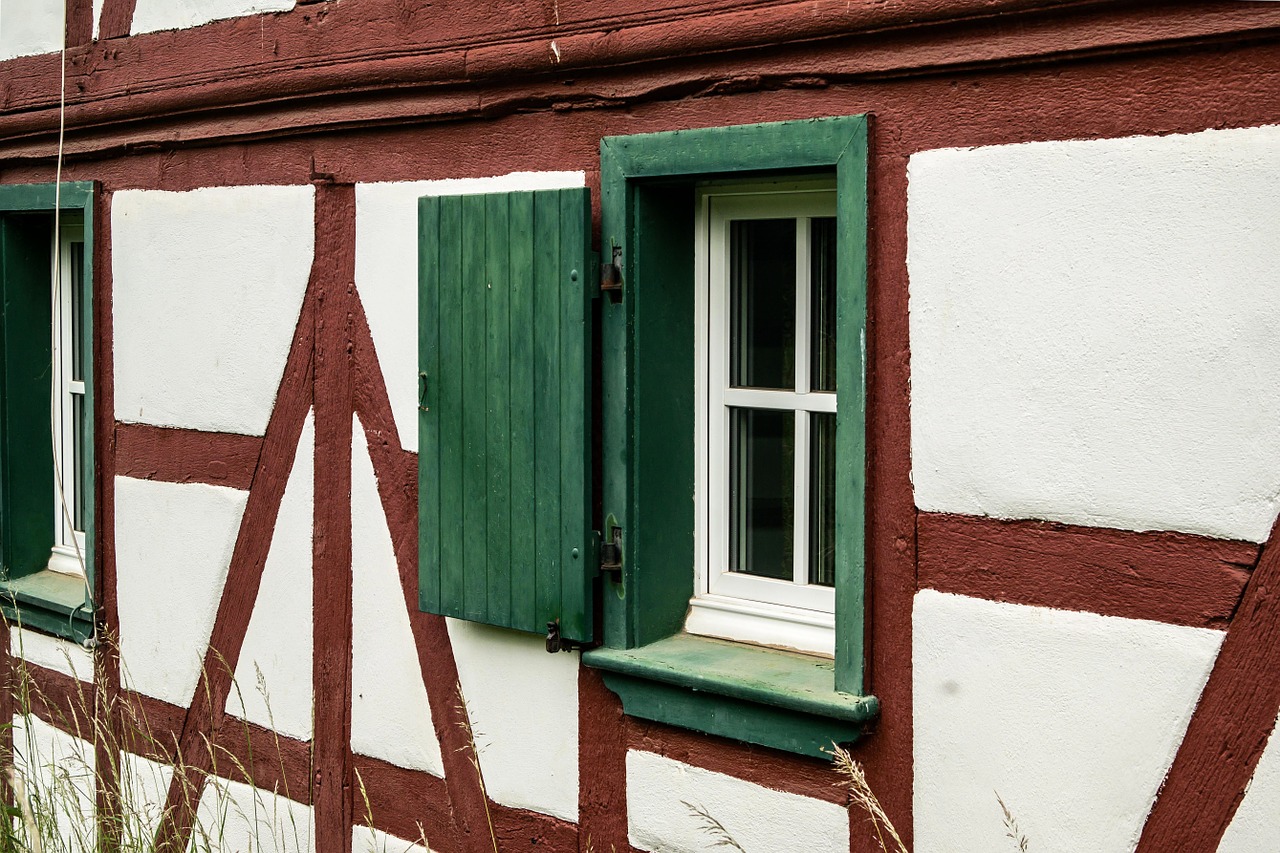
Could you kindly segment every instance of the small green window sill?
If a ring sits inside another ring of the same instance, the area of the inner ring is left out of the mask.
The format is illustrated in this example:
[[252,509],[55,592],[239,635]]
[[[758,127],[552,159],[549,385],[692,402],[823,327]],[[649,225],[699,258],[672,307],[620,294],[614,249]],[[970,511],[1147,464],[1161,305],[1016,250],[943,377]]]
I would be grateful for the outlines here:
[[582,653],[584,664],[602,670],[605,684],[621,698],[625,713],[632,716],[810,756],[825,757],[832,744],[853,742],[863,735],[879,711],[875,696],[860,696],[834,691],[834,662],[813,656],[683,634],[678,634],[645,646],[628,650],[600,648]]
[[93,633],[93,611],[86,601],[86,587],[82,579],[50,570],[45,570],[22,577],[0,582],[0,610],[11,623],[81,643]]

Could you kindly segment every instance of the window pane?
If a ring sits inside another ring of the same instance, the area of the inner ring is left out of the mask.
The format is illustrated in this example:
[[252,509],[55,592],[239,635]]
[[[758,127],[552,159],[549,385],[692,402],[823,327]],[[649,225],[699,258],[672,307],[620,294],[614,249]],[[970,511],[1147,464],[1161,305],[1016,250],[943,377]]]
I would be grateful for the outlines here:
[[832,217],[811,219],[811,309],[812,361],[811,366],[812,390],[835,391],[836,325],[836,219]]
[[84,381],[83,327],[83,276],[84,242],[72,242],[70,246],[71,324],[71,333],[72,381]]
[[735,408],[730,410],[730,571],[788,580],[793,577],[794,455],[794,412]]
[[70,395],[72,400],[72,458],[72,471],[73,475],[71,493],[68,497],[72,499],[72,518],[74,530],[83,532],[85,528],[84,517],[85,463],[83,449],[84,427],[84,395],[74,393]]
[[730,223],[730,297],[731,303],[730,384],[737,387],[794,389],[796,292],[795,259],[796,220],[792,219],[766,220],[738,220]]
[[836,415],[828,413],[811,413],[810,455],[809,582],[817,585],[834,586],[835,518],[835,438]]

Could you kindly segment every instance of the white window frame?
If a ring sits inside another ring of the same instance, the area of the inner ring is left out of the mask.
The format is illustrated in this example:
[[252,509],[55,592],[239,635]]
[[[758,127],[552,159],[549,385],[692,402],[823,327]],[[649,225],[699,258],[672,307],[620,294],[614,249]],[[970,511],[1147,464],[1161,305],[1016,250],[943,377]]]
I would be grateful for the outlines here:
[[[77,461],[82,459],[83,447],[77,445],[74,418],[74,399],[79,396],[83,417],[85,401],[85,381],[73,379],[73,290],[76,285],[72,249],[74,243],[84,244],[83,223],[62,219],[56,232],[52,274],[52,354],[51,423],[55,454],[54,479],[54,542],[47,569],[84,579],[85,531],[73,528],[72,519],[81,487],[76,477]],[[88,354],[82,353],[83,362],[87,370]]]
[[[695,247],[696,394],[695,589],[686,623],[686,632],[834,657],[835,589],[808,583],[810,417],[806,413],[836,413],[836,393],[810,391],[810,228],[797,227],[796,278],[797,294],[795,387],[789,391],[729,387],[729,330],[730,318],[728,244],[729,223],[733,220],[791,218],[801,221],[836,216],[836,194],[833,181],[823,179],[747,185],[704,186],[697,193]],[[729,407],[770,408],[796,412],[793,551],[795,563],[792,581],[727,572],[729,544]]]

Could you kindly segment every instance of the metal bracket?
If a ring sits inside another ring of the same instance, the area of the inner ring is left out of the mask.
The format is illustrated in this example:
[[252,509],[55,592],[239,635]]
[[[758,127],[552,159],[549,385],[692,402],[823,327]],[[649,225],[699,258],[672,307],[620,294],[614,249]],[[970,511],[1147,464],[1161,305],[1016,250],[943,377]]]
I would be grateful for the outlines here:
[[621,573],[622,565],[622,543],[623,529],[618,525],[615,517],[611,513],[606,520],[605,526],[606,530],[605,539],[600,544],[600,569],[602,573]]
[[601,263],[600,288],[601,292],[607,295],[611,303],[616,304],[621,303],[623,282],[621,269],[622,253],[622,248],[616,244],[612,244],[611,262]]
[[575,641],[563,638],[560,633],[560,627],[558,621],[552,621],[547,623],[546,648],[547,653],[568,652],[581,648],[582,644]]

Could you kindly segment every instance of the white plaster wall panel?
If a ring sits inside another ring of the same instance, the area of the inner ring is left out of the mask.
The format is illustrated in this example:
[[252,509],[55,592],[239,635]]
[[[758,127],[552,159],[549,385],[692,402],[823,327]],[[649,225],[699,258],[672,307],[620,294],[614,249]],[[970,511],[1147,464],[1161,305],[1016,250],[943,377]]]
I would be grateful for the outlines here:
[[124,421],[260,435],[264,433],[284,367],[309,275],[314,243],[314,189],[308,186],[213,187],[184,192],[133,190],[114,193],[112,204],[113,304],[116,417]]
[[569,188],[585,185],[584,171],[515,173],[487,178],[358,184],[356,188],[357,211],[355,277],[384,375],[395,422],[405,449],[417,452],[418,302],[417,201],[420,197]]
[[[173,774],[173,767],[130,753],[122,753],[119,767],[123,818],[122,834],[126,842],[125,849],[129,849],[128,840],[153,839],[163,812]],[[137,846],[146,847],[145,843]]]
[[352,853],[432,853],[427,846],[402,839],[379,830],[356,823],[353,827],[352,836],[353,840]]
[[294,0],[137,0],[131,28],[133,34],[164,30],[184,29],[223,19],[290,10],[295,6]]
[[849,850],[849,812],[839,805],[771,789],[744,780],[689,765],[648,752],[630,750],[625,761],[629,842],[638,849],[666,853],[700,853],[712,848],[717,839],[707,831],[706,821],[692,811],[688,805],[699,807],[721,823],[730,836],[746,851],[801,851],[819,853]]
[[94,679],[93,655],[79,644],[26,629],[15,628],[11,631],[10,644],[10,653],[29,663],[49,669],[80,680],[92,683]]
[[353,430],[352,521],[353,589],[352,749],[355,753],[378,758],[396,765],[444,776],[443,764],[410,623],[392,542],[377,489],[377,483],[361,423],[355,418]]
[[0,60],[62,50],[65,17],[63,0],[4,0],[0,5]]
[[1280,851],[1280,739],[1276,732],[1280,727],[1279,718],[1242,800],[1217,849],[1219,853],[1262,853],[1266,851]]
[[909,246],[913,480],[920,509],[1142,529],[1168,529],[1263,542],[1280,504],[1280,373],[1280,242],[1274,238],[1280,215],[1280,126],[1174,136],[1038,143],[918,153],[909,163]]
[[304,741],[312,737],[313,594],[312,577],[314,445],[314,416],[308,413],[281,504],[261,582],[235,672],[235,687],[228,699],[227,712]]
[[105,0],[93,0],[93,12],[92,39],[96,41],[99,37],[100,29],[101,15]]
[[541,637],[449,618],[447,624],[487,791],[492,799],[504,805],[538,811],[576,822],[578,811],[578,655],[547,653]]
[[219,605],[247,495],[244,491],[202,484],[174,484],[118,477],[115,484],[116,510],[116,562],[122,681],[130,689],[185,707],[193,696]]
[[1219,631],[1001,603],[924,590],[916,595],[913,615],[914,811],[916,852],[996,849],[1005,833],[995,791],[1001,795],[1038,851],[1131,851],[1182,737],[1223,638]]
[[[47,846],[70,853],[89,853],[97,848],[93,834],[95,811],[95,755],[92,741],[70,735],[32,715],[14,716],[12,729],[15,768],[22,779],[26,794],[41,822],[41,835]],[[59,840],[50,846],[52,835]]]
[[196,851],[217,851],[221,853],[314,853],[314,812],[312,808],[266,790],[216,777],[209,777],[198,807],[191,848]]

